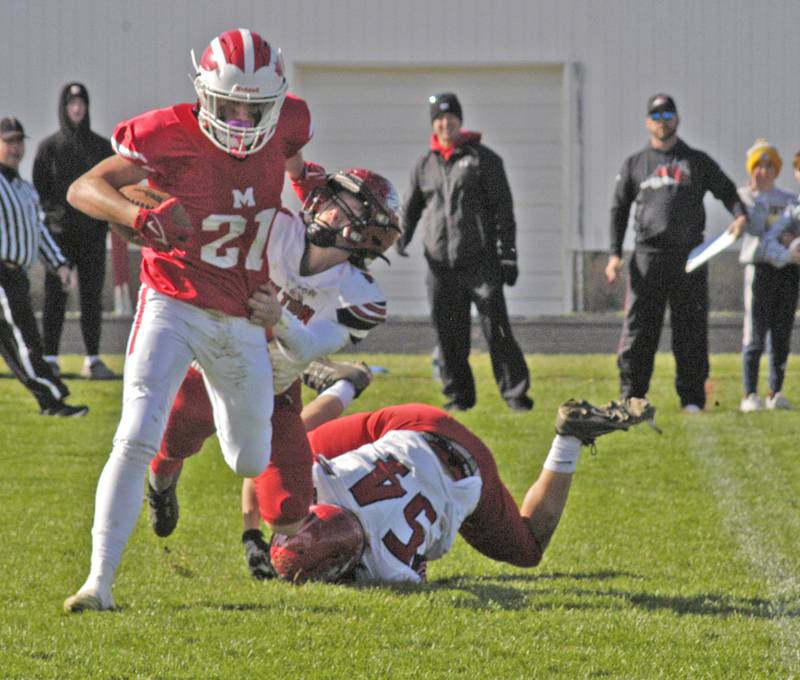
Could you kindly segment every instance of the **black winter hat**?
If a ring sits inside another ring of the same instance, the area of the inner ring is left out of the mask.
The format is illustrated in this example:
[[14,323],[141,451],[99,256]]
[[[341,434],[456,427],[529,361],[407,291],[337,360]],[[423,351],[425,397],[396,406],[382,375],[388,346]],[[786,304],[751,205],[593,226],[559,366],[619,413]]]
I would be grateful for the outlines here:
[[429,96],[431,123],[439,116],[446,113],[450,113],[456,116],[463,122],[463,116],[461,106],[458,99],[454,93],[444,93],[436,95]]

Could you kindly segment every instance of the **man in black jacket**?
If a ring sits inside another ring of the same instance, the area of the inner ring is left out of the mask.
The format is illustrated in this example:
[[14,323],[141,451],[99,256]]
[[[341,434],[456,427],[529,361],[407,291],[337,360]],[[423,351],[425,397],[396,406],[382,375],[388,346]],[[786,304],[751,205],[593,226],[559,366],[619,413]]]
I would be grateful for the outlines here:
[[418,161],[411,175],[410,187],[403,204],[403,235],[398,243],[398,251],[402,256],[420,221],[423,225],[424,253],[429,266],[427,284],[433,322],[437,333],[440,352],[443,392],[449,400],[444,407],[449,410],[466,410],[474,406],[476,399],[474,378],[468,362],[471,330],[470,309],[475,304],[489,349],[495,378],[503,400],[514,410],[531,410],[534,402],[528,397],[529,373],[523,354],[512,333],[502,285],[514,286],[518,275],[512,198],[501,157],[480,143],[481,134],[461,129],[463,117],[460,103],[453,93],[444,93],[429,98],[433,131],[430,150]]
[[622,265],[622,248],[630,210],[634,204],[635,248],[631,259],[625,305],[625,317],[618,352],[618,362],[622,397],[645,397],[648,391],[667,303],[671,307],[672,345],[676,363],[675,385],[683,410],[688,413],[700,412],[705,406],[705,382],[709,372],[708,347],[708,282],[706,265],[687,275],[685,267],[689,250],[703,242],[705,224],[704,195],[709,190],[736,217],[728,229],[739,236],[745,228],[747,213],[734,184],[706,153],[691,148],[677,136],[679,118],[673,97],[658,93],[648,100],[646,126],[651,139],[645,148],[626,159],[618,175],[611,213],[611,240],[610,257],[605,273],[610,284],[614,282]]
[[[77,269],[80,296],[81,328],[87,356],[81,373],[91,379],[110,379],[116,377],[99,357],[99,351],[102,317],[102,295],[106,263],[106,224],[88,217],[70,206],[66,200],[67,189],[73,181],[99,162],[113,153],[109,140],[90,130],[89,95],[82,83],[69,83],[61,90],[58,109],[60,129],[41,143],[34,161],[33,180],[40,197],[46,223],[62,251]],[[50,273],[46,276],[43,318],[44,357],[58,370],[59,347],[66,307],[67,295],[57,277]]]

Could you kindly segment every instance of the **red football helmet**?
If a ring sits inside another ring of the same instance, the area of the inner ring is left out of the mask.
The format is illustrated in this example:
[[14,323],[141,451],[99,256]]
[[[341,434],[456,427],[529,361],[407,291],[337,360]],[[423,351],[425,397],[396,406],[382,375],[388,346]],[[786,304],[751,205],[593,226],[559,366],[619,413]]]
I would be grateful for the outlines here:
[[[306,216],[308,239],[320,247],[337,247],[336,238],[339,234],[346,243],[346,248],[353,251],[355,257],[371,259],[382,256],[397,240],[401,234],[400,219],[400,203],[398,194],[392,182],[377,173],[361,168],[353,168],[328,175],[324,185],[312,191],[304,203],[303,211]],[[334,229],[317,217],[333,202],[348,218],[347,224]],[[341,198],[341,192],[347,192],[360,200],[365,209],[358,215]]]
[[[280,49],[274,49],[259,35],[246,29],[229,30],[213,39],[198,63],[193,50],[191,54],[196,73],[194,83],[199,102],[198,120],[204,133],[219,148],[240,158],[256,152],[264,146],[274,133],[288,87]],[[230,103],[246,103],[254,106],[255,122],[233,119],[222,110]]]
[[319,504],[311,506],[309,516],[297,534],[291,537],[280,534],[273,534],[270,550],[270,559],[275,570],[281,578],[297,584],[311,580],[329,582],[335,582],[347,576],[359,562],[365,546],[364,531],[358,519],[351,511],[336,505]]

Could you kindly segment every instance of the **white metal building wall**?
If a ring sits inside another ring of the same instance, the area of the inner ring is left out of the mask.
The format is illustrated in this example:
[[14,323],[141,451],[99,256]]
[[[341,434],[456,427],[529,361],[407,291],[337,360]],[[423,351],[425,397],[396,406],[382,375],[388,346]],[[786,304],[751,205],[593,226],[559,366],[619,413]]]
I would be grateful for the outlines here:
[[[517,286],[509,291],[509,306],[513,314],[561,313],[565,295],[561,257],[564,252],[561,195],[563,176],[561,142],[562,70],[558,67],[473,68],[343,67],[336,65],[301,65],[294,71],[297,90],[309,101],[315,120],[316,132],[306,154],[329,168],[363,166],[379,171],[394,181],[402,196],[407,189],[410,170],[428,147],[430,131],[427,95],[443,91],[456,91],[460,97],[467,129],[482,131],[484,142],[502,156],[515,201],[521,274]],[[422,253],[422,230],[414,238],[407,259],[390,252],[391,266],[376,261],[372,269],[389,298],[392,314],[415,315],[427,314],[424,280],[427,269]]]
[[[68,79],[84,80],[92,93],[94,128],[108,134],[117,120],[149,108],[191,98],[189,49],[201,50],[213,35],[238,25],[252,26],[284,49],[292,78],[303,64],[430,66],[448,68],[580,63],[584,66],[582,172],[569,171],[567,177],[584,176],[582,213],[562,200],[568,231],[577,232],[576,215],[583,214],[584,247],[595,249],[607,248],[607,218],[613,178],[625,156],[644,144],[644,100],[655,91],[664,90],[676,96],[682,119],[681,135],[691,144],[708,151],[737,182],[744,181],[744,153],[756,136],[768,136],[788,159],[800,146],[800,109],[794,66],[799,49],[800,2],[787,0],[753,3],[749,0],[637,0],[498,0],[489,4],[478,0],[241,0],[216,1],[190,0],[0,0],[0,59],[4,66],[0,111],[20,116],[32,137],[23,173],[28,175],[36,142],[55,128],[56,93]],[[718,210],[712,212],[710,231],[721,229],[723,217]],[[490,120],[483,125],[488,141],[499,126]],[[792,178],[785,170],[779,184],[794,191]],[[496,102],[498,121],[509,113],[502,102]],[[565,185],[561,192],[570,197],[578,187]],[[564,235],[564,243],[578,242],[571,233]]]

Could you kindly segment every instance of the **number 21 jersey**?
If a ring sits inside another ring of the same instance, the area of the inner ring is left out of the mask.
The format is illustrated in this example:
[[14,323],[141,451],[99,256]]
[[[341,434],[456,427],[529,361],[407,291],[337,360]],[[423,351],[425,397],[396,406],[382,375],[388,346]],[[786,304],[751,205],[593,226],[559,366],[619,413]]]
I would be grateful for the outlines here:
[[143,247],[141,278],[146,285],[168,296],[205,308],[213,309],[232,316],[248,316],[246,301],[258,285],[267,279],[266,241],[270,225],[280,207],[286,159],[296,154],[311,136],[310,114],[304,101],[290,95],[285,100],[275,133],[263,149],[243,159],[238,159],[214,146],[200,130],[193,107],[188,103],[148,112],[119,124],[111,137],[116,153],[148,170],[150,185],[177,198],[190,216],[194,232],[185,248],[161,252]]

